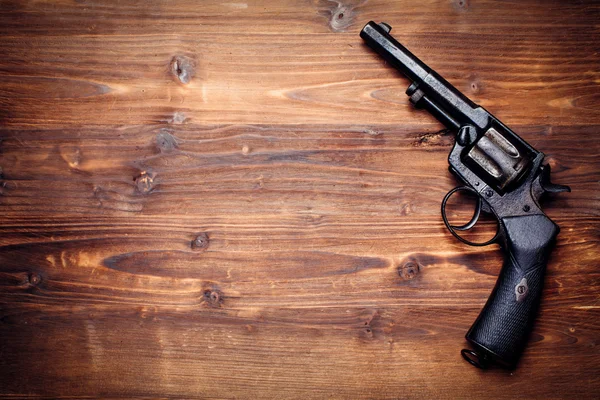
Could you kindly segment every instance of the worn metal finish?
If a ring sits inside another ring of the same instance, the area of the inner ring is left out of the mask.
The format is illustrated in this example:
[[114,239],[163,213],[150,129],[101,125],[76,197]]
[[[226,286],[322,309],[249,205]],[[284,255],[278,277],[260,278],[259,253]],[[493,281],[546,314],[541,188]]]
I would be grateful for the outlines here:
[[[442,216],[447,227],[453,235],[466,244],[478,246],[498,243],[506,253],[505,263],[493,292],[477,320],[465,336],[477,351],[462,351],[463,357],[473,365],[483,367],[491,361],[507,367],[514,367],[523,349],[537,310],[541,292],[546,262],[559,228],[540,210],[539,199],[544,193],[570,191],[569,187],[550,183],[550,166],[542,164],[544,156],[486,110],[474,103],[415,56],[390,35],[391,27],[384,23],[379,24],[370,21],[359,34],[369,46],[412,81],[406,93],[415,107],[425,109],[458,135],[449,157],[450,169],[466,186],[451,190],[442,201]],[[453,194],[462,190],[475,193],[479,198],[473,218],[467,224],[460,226],[450,225],[446,215],[446,203]],[[470,230],[476,223],[481,210],[494,215],[499,221],[498,231],[494,238],[484,243],[474,243],[462,238],[456,231]]]

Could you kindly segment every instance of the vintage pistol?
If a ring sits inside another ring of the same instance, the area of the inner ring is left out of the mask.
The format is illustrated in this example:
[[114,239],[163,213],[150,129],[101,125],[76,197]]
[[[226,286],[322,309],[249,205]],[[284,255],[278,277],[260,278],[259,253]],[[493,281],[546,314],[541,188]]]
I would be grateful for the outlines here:
[[[462,242],[477,246],[498,243],[505,252],[504,264],[490,297],[465,337],[476,351],[463,349],[461,355],[473,365],[484,368],[492,362],[510,368],[514,368],[524,348],[536,314],[542,292],[545,269],[550,252],[560,228],[544,214],[539,205],[539,199],[545,193],[570,191],[569,187],[550,183],[550,165],[542,165],[544,154],[536,150],[486,110],[475,104],[410,52],[390,35],[391,27],[384,23],[378,24],[370,21],[359,34],[369,46],[412,81],[406,92],[415,107],[427,110],[448,128],[456,133],[455,144],[449,155],[449,169],[466,185],[450,190],[442,201],[442,218],[449,231]],[[449,198],[458,191],[466,191],[476,195],[477,202],[473,217],[468,223],[458,226],[449,223],[446,213],[446,205]],[[461,237],[457,232],[471,229],[476,223],[482,210],[495,216],[498,221],[498,230],[493,238],[483,243],[474,243]]]

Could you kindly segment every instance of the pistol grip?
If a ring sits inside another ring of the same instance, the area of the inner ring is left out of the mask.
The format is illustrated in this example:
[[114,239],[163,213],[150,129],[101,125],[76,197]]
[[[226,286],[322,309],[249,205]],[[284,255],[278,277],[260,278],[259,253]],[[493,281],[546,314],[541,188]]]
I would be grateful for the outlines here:
[[506,253],[504,264],[492,293],[477,319],[466,335],[466,339],[477,349],[480,359],[488,359],[510,368],[514,368],[523,350],[532,327],[540,301],[547,261],[559,229],[548,217],[542,214],[501,218],[500,222],[505,239],[503,247]]

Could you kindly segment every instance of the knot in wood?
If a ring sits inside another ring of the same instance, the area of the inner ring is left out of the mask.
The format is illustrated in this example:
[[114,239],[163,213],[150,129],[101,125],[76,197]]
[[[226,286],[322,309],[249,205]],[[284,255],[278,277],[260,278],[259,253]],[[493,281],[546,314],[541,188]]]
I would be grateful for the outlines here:
[[467,78],[469,83],[468,84],[468,88],[467,90],[474,94],[478,94],[481,93],[484,87],[482,81],[477,73],[471,73]]
[[417,262],[413,261],[409,261],[405,263],[405,264],[398,267],[398,273],[401,278],[405,280],[412,280],[420,271],[420,266]]
[[195,64],[194,60],[189,57],[181,55],[177,55],[172,58],[170,65],[170,70],[172,74],[176,79],[178,81],[183,84],[188,84],[191,80],[195,74]]
[[185,114],[185,113],[177,111],[177,112],[174,113],[172,119],[168,121],[170,122],[168,123],[175,124],[182,124],[186,122],[187,118]]
[[337,5],[335,8],[330,10],[329,27],[334,32],[342,32],[346,30],[353,22],[354,14],[353,7],[348,6],[339,1],[336,1]]
[[209,243],[209,239],[207,234],[205,233],[201,233],[197,235],[197,236],[191,243],[191,248],[196,251],[202,251],[206,249],[208,247]]
[[371,136],[379,136],[383,133],[376,130],[367,128],[363,130],[363,133],[367,134]]
[[36,286],[41,282],[41,278],[39,274],[35,273],[31,273],[29,274],[28,275],[28,281],[31,286]]
[[206,289],[203,294],[204,302],[211,307],[220,307],[223,302],[223,293],[217,289],[212,288],[214,289]]
[[68,165],[72,169],[77,169],[81,162],[81,150],[78,148],[70,146],[64,147],[59,147],[59,151],[62,158]]
[[414,146],[419,147],[449,146],[452,146],[454,142],[454,133],[448,129],[444,129],[434,133],[426,133],[417,135],[417,140],[413,144]]
[[470,4],[469,5],[469,0],[454,0],[453,2],[454,8],[458,11],[464,12],[468,11]]
[[155,172],[147,171],[142,171],[139,176],[137,176],[134,180],[136,187],[139,193],[143,194],[147,194],[154,190],[155,186],[155,182],[154,180],[156,176]]
[[160,133],[156,137],[156,145],[159,151],[166,153],[171,151],[177,148],[177,141],[175,137],[170,133],[168,129],[161,129]]
[[344,7],[340,7],[336,12],[334,12],[330,21],[330,26],[333,31],[336,32],[344,31],[350,24],[350,11]]

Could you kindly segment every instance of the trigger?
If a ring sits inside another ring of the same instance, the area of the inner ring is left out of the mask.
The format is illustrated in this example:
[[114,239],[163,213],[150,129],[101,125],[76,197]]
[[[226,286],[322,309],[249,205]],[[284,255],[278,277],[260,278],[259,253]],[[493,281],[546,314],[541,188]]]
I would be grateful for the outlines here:
[[569,192],[571,191],[570,187],[563,185],[553,184],[550,179],[550,174],[551,170],[550,165],[544,165],[540,167],[540,172],[533,182],[531,190],[532,190],[532,195],[538,204],[542,196],[546,193],[552,193]]
[[551,169],[549,165],[541,166],[541,172],[538,178],[540,186],[544,193],[553,193],[570,192],[571,190],[569,186],[556,184],[552,183],[550,176]]

